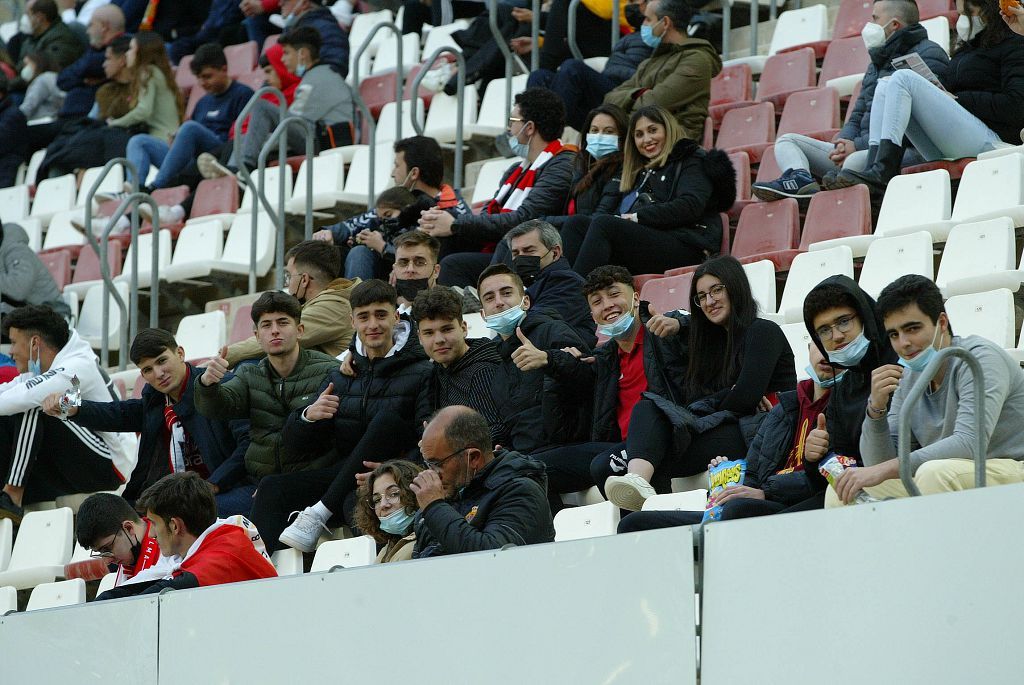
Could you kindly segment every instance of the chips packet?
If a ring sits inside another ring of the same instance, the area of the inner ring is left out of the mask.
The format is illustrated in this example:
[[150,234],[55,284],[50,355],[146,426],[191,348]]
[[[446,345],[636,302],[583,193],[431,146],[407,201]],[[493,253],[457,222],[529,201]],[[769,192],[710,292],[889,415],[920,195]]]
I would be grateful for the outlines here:
[[747,466],[745,458],[723,462],[710,468],[708,477],[709,483],[709,502],[703,516],[702,523],[721,520],[722,505],[711,505],[715,496],[727,487],[743,484]]
[[[822,462],[819,466],[819,470],[833,488],[840,475],[848,468],[857,466],[856,459],[846,456],[833,454]],[[857,494],[854,499],[856,503],[864,503],[877,502],[878,500],[867,494],[864,490],[860,490]]]

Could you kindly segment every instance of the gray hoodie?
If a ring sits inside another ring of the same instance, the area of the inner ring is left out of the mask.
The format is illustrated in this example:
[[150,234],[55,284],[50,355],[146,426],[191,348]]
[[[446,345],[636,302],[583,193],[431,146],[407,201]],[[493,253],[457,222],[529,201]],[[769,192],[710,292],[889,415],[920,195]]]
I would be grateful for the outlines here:
[[0,288],[0,298],[5,303],[15,306],[30,304],[48,305],[63,316],[69,316],[71,312],[69,308],[61,298],[61,294],[51,274],[28,244],[28,235],[22,227],[15,223],[0,224]]

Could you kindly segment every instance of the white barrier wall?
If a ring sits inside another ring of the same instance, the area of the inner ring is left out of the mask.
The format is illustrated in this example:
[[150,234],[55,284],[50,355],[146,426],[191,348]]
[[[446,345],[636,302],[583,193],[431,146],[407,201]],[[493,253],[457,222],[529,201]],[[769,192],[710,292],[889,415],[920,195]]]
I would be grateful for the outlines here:
[[844,509],[730,522],[710,526],[705,530],[702,654],[702,685],[749,683],[859,685],[866,682],[933,685],[940,683],[1020,683],[1024,677],[1024,652],[1020,645],[1024,615],[1024,591],[1019,577],[1024,564],[1024,484],[944,495],[890,501]]

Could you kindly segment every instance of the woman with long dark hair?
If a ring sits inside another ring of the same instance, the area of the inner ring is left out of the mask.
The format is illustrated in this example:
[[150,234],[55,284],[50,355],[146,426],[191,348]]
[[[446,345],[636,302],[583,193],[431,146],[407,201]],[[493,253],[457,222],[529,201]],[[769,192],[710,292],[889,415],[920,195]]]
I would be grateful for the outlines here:
[[634,273],[659,273],[671,268],[696,264],[720,251],[723,228],[719,213],[728,210],[735,201],[735,171],[726,154],[719,150],[704,151],[696,141],[687,138],[673,115],[660,106],[650,105],[639,109],[632,114],[628,130],[633,142],[625,146],[620,190],[625,194],[616,215],[598,216],[588,225],[573,268],[583,276],[602,264],[622,265]]
[[645,393],[632,412],[626,446],[625,475],[615,475],[617,465],[600,458],[591,465],[596,484],[604,486],[609,500],[624,509],[639,510],[645,499],[657,491],[669,492],[671,478],[701,473],[713,457],[743,458],[747,450],[747,441],[757,427],[750,418],[758,414],[762,399],[797,386],[793,355],[785,336],[777,324],[757,317],[758,308],[742,265],[730,255],[708,260],[695,271],[690,291],[691,313],[688,325],[689,358],[684,386],[687,406],[682,407],[654,393]]

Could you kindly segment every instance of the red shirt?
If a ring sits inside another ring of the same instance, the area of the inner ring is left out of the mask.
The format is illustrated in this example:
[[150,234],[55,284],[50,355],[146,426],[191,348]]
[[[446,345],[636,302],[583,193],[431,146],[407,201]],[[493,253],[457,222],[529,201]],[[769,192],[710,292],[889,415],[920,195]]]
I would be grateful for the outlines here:
[[644,367],[643,350],[645,327],[640,324],[633,348],[628,352],[623,351],[621,347],[617,351],[619,359],[620,377],[618,383],[618,397],[617,418],[622,439],[627,437],[631,414],[642,393],[646,391],[648,385]]
[[804,447],[806,439],[810,431],[815,429],[818,415],[826,411],[831,391],[826,390],[822,397],[815,401],[813,400],[814,384],[812,380],[806,378],[797,385],[798,411],[798,419],[792,447],[785,466],[777,473],[781,474],[804,470]]

